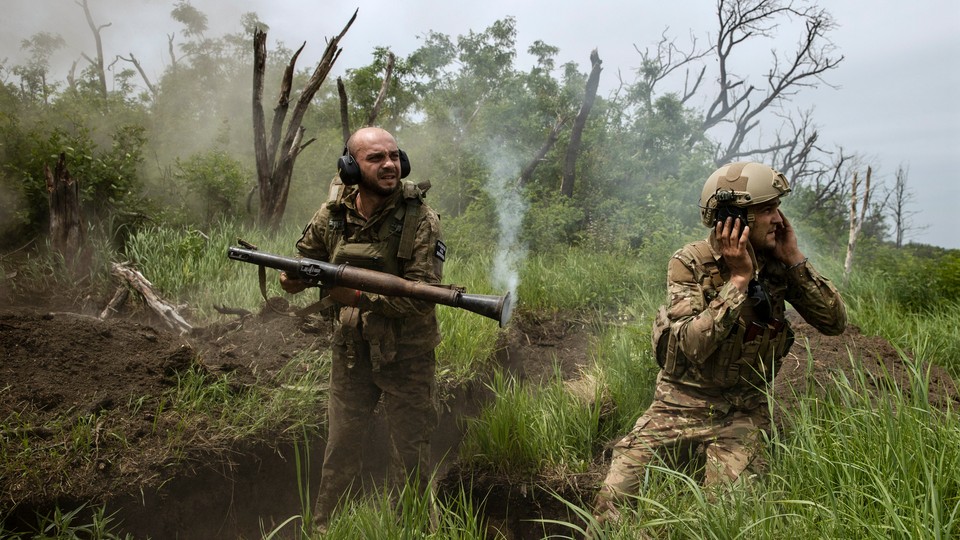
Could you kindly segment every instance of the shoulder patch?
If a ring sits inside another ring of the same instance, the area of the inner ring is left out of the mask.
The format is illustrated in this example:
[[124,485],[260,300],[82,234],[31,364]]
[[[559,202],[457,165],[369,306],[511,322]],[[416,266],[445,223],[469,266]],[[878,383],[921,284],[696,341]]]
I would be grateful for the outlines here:
[[435,247],[435,251],[434,253],[435,257],[441,261],[445,261],[445,254],[447,249],[445,245],[441,240],[437,240]]

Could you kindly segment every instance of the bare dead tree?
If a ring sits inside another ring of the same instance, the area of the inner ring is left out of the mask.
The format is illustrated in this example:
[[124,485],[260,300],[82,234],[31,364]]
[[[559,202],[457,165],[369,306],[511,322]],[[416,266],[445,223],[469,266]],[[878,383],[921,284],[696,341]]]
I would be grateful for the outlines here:
[[770,162],[776,164],[777,168],[789,178],[793,179],[795,186],[799,186],[815,166],[813,152],[820,150],[815,144],[819,138],[819,133],[812,121],[812,112],[808,110],[800,113],[798,118],[787,115],[780,115],[784,123],[784,129],[789,129],[785,134],[782,130],[778,132],[770,156]]
[[254,142],[260,202],[258,221],[265,226],[276,227],[284,214],[295,160],[303,149],[316,139],[303,141],[304,129],[301,124],[309,104],[325,79],[342,50],[338,44],[358,16],[356,11],[339,34],[330,38],[323,54],[312,75],[303,89],[287,124],[286,133],[282,136],[283,126],[289,105],[292,82],[296,61],[305,44],[300,47],[293,55],[284,71],[269,138],[267,136],[262,99],[266,61],[266,33],[258,28],[254,34],[253,117]]
[[[665,30],[653,53],[648,49],[641,50],[634,44],[634,49],[641,55],[641,76],[646,88],[645,97],[647,107],[651,106],[651,100],[658,84],[676,71],[685,66],[689,67],[711,53],[713,49],[698,50],[696,37],[692,36],[689,50],[684,51],[679,48],[674,40],[668,37]],[[681,103],[685,103],[695,95],[701,84],[706,72],[706,66],[702,64],[694,74],[688,68],[685,72],[684,88],[680,98]]]
[[380,90],[368,117],[366,125],[369,126],[373,126],[379,113],[386,95],[392,77],[392,73],[395,63],[395,55],[391,52],[389,52],[384,78]]
[[905,239],[909,232],[915,229],[912,218],[916,211],[909,210],[909,206],[914,200],[914,193],[908,187],[909,168],[900,165],[896,171],[894,184],[885,206],[889,210],[893,223],[896,248],[901,248]]
[[349,114],[349,104],[345,86],[341,77],[337,77],[337,87],[339,99],[339,104],[342,136],[345,147],[346,145],[351,133]]
[[857,155],[846,153],[842,147],[838,147],[834,152],[821,151],[822,155],[830,158],[830,162],[825,162],[821,159],[812,159],[806,162],[800,182],[806,185],[813,195],[805,211],[814,212],[824,209],[830,201],[845,197],[847,193],[847,185],[846,178],[860,166],[860,159]]
[[869,205],[869,201],[871,196],[871,186],[872,168],[868,166],[865,179],[862,199],[859,211],[857,210],[858,194],[860,183],[858,174],[854,173],[851,186],[850,210],[849,215],[849,229],[847,249],[844,266],[844,276],[848,278],[852,270],[853,257],[859,235],[866,216],[866,210]]
[[170,57],[171,61],[171,70],[176,73],[177,65],[177,58],[175,52],[174,41],[176,33],[172,33],[167,35],[168,39],[168,53]]
[[117,55],[117,59],[129,62],[133,64],[141,76],[151,95],[155,98],[157,97],[157,89],[152,83],[139,62],[131,51],[129,59],[121,55]]
[[68,73],[67,78],[68,87],[72,90],[76,90],[76,81],[75,76],[78,60],[74,60],[71,65],[71,67]]
[[75,0],[75,3],[83,8],[87,22],[94,36],[96,45],[96,58],[92,59],[84,53],[81,54],[90,64],[94,66],[98,79],[98,89],[104,102],[106,102],[107,96],[107,88],[101,32],[103,28],[109,27],[112,23],[108,23],[98,26],[94,21],[88,5],[88,0]]
[[560,193],[572,199],[575,181],[576,165],[580,152],[582,136],[590,111],[595,100],[598,87],[602,61],[599,56],[596,48],[590,54],[592,68],[587,80],[585,92],[581,107],[572,127],[570,139],[565,156],[563,176],[561,184]]
[[[780,141],[766,148],[750,148],[746,146],[747,139],[760,124],[762,114],[770,108],[779,106],[804,87],[814,87],[823,82],[823,74],[839,65],[844,56],[834,56],[834,46],[826,35],[836,26],[829,13],[815,6],[802,7],[794,0],[717,0],[717,11],[719,29],[714,47],[718,64],[717,94],[707,108],[701,125],[704,132],[722,123],[729,123],[734,127],[726,142],[719,145],[715,162],[721,164],[746,155],[783,151],[792,146],[802,145],[802,141]],[[805,32],[793,54],[783,56],[772,50],[773,64],[765,76],[767,87],[762,89],[750,84],[746,78],[735,75],[731,70],[733,54],[739,45],[756,36],[772,37],[784,18],[803,20]]]

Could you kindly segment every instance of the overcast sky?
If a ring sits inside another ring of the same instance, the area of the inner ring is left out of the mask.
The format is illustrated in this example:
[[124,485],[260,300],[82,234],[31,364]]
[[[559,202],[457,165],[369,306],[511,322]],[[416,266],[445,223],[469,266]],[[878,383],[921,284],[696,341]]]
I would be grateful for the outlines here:
[[[960,203],[959,161],[960,141],[960,0],[848,0],[820,3],[828,8],[840,26],[830,35],[844,61],[826,78],[834,87],[804,92],[794,100],[799,107],[813,107],[821,143],[861,154],[875,166],[876,177],[890,184],[898,166],[908,167],[916,230],[909,240],[960,249],[960,234],[951,221]],[[449,0],[355,0],[351,2],[322,0],[192,0],[192,4],[209,16],[211,37],[240,30],[240,15],[253,10],[270,28],[268,39],[271,46],[278,40],[293,48],[308,43],[297,65],[303,69],[314,66],[325,45],[324,38],[338,33],[356,8],[359,17],[341,43],[343,52],[332,75],[369,63],[375,46],[387,46],[402,57],[419,47],[419,37],[432,30],[455,37],[473,30],[480,32],[499,19],[512,15],[516,20],[518,50],[522,52],[537,39],[560,48],[558,63],[576,61],[584,73],[589,70],[589,52],[596,47],[604,64],[600,92],[605,95],[617,86],[618,71],[627,82],[640,61],[636,48],[653,47],[664,31],[686,44],[692,32],[703,44],[716,25],[714,0],[550,0],[486,0],[480,3]],[[167,64],[167,35],[180,29],[169,16],[174,0],[88,0],[97,24],[113,23],[102,32],[106,57],[133,52],[155,80]],[[0,33],[0,56],[12,66],[20,51],[20,41],[40,31],[59,32],[70,44],[55,68],[54,78],[62,79],[81,50],[93,57],[94,43],[80,7],[72,0],[2,0],[4,32]],[[769,49],[755,51],[757,70],[769,68]],[[792,49],[796,38],[785,35],[778,48]],[[528,66],[530,58],[523,54],[517,60],[520,67]]]

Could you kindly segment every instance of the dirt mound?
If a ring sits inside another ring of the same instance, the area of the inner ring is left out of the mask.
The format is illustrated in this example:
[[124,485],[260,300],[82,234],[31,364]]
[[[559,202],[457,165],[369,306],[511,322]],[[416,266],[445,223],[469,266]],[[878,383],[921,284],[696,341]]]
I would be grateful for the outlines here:
[[[0,464],[0,516],[17,507],[45,508],[58,500],[99,501],[162,483],[175,473],[169,466],[218,449],[202,436],[203,426],[175,425],[176,419],[162,413],[166,404],[163,397],[190,370],[212,373],[230,372],[234,392],[242,392],[246,386],[257,384],[275,385],[274,376],[298,352],[325,348],[329,341],[323,333],[302,330],[300,320],[268,313],[204,327],[181,336],[149,323],[149,319],[101,319],[69,312],[48,312],[33,307],[0,310],[0,382],[0,453],[7,461]],[[171,448],[165,434],[171,431],[186,432],[185,441],[196,431],[195,448]],[[23,464],[29,464],[32,475],[22,475]]]
[[[804,321],[795,313],[791,313],[790,320],[796,335],[796,341],[790,352],[784,359],[777,377],[774,390],[777,397],[780,413],[776,419],[782,422],[782,411],[791,409],[796,403],[796,395],[811,389],[818,397],[823,397],[835,387],[838,380],[856,381],[863,376],[868,386],[875,388],[882,384],[899,389],[907,399],[913,393],[910,351],[899,351],[886,340],[880,337],[863,335],[858,327],[850,324],[840,336],[824,336]],[[916,366],[920,373],[926,373],[928,378],[928,398],[931,405],[941,408],[951,405],[955,408],[960,402],[956,385],[949,373],[942,366],[922,364]]]
[[178,370],[186,369],[192,362],[192,351],[186,341],[152,327],[121,320],[98,321],[86,316],[68,313],[43,314],[23,309],[0,314],[0,350],[4,350],[4,360],[1,368],[5,387],[0,396],[0,410],[5,416],[12,413],[32,415],[38,419],[62,415],[95,413],[146,395],[156,395],[166,389]]

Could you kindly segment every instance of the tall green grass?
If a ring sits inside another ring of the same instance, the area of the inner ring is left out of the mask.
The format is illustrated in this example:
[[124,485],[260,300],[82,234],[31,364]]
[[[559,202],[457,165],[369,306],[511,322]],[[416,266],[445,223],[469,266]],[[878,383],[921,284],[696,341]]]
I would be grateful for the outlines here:
[[326,401],[326,382],[329,378],[330,358],[329,351],[320,354],[304,351],[294,357],[276,377],[278,385],[238,387],[227,374],[213,374],[197,367],[177,373],[175,386],[164,396],[168,413],[177,415],[185,421],[202,417],[207,427],[220,437],[232,439],[282,433],[292,436],[304,430],[318,431]]
[[866,360],[851,353],[855,376],[850,380],[838,375],[835,387],[824,400],[806,398],[793,416],[794,429],[776,445],[776,468],[770,482],[770,490],[785,499],[811,501],[800,514],[808,514],[804,526],[819,537],[868,538],[956,538],[960,531],[960,434],[957,410],[933,408],[927,399],[926,389],[929,383],[926,373],[915,361],[905,356],[901,359],[910,371],[909,388],[898,388],[885,376],[879,381],[870,380],[862,364]]
[[607,441],[625,433],[650,402],[657,368],[648,351],[649,330],[639,330],[632,324],[603,327],[593,344],[594,364],[570,381],[556,367],[554,377],[543,386],[530,387],[501,372],[496,373],[489,385],[495,397],[477,418],[468,420],[465,438],[461,444],[460,459],[462,464],[511,476],[531,477],[541,473],[553,477],[558,474],[586,472],[600,447]]
[[865,334],[883,336],[895,345],[909,352],[917,358],[943,366],[956,378],[960,378],[960,302],[949,302],[928,306],[922,311],[911,310],[897,302],[897,296],[891,288],[897,286],[877,273],[865,271],[853,275],[844,288],[844,296],[851,321],[858,325]]
[[[466,310],[447,306],[437,306],[437,315],[443,339],[437,349],[438,365],[438,376],[449,384],[454,384],[470,379],[494,357],[500,331],[498,322]],[[444,266],[444,282],[464,287],[467,294],[473,294],[501,296],[508,291],[492,290],[490,275],[492,263],[488,256],[478,255],[466,260],[455,256],[448,258]]]
[[114,515],[106,513],[105,507],[89,508],[85,503],[71,510],[65,511],[58,506],[51,511],[37,516],[37,522],[31,532],[26,532],[7,530],[4,523],[0,519],[0,537],[9,540],[68,540],[81,539],[104,540],[133,540],[132,535],[115,532],[122,525],[114,519]]
[[593,455],[593,443],[596,439],[602,401],[597,394],[599,387],[594,388],[594,395],[582,398],[567,391],[562,379],[559,375],[547,386],[537,390],[526,387],[510,376],[498,370],[489,385],[497,398],[475,418],[467,419],[468,428],[461,446],[461,463],[514,478],[529,478],[543,472],[551,475],[586,472]]
[[595,343],[593,374],[597,378],[614,409],[604,419],[598,444],[618,438],[628,431],[652,400],[655,381],[659,369],[651,351],[650,340],[652,315],[629,320],[623,324],[609,326],[604,329]]
[[[143,229],[129,238],[124,256],[154,285],[158,293],[169,301],[187,305],[190,309],[192,319],[199,323],[216,319],[219,315],[214,306],[226,306],[257,312],[263,303],[260,293],[256,266],[228,259],[226,255],[228,247],[237,245],[237,239],[241,238],[254,244],[261,250],[279,255],[294,256],[296,252],[294,245],[301,232],[290,228],[276,232],[266,232],[230,222],[219,222],[206,231],[186,228],[180,229],[160,226]],[[294,297],[285,294],[279,287],[277,271],[268,268],[266,281],[268,296],[285,296],[295,305],[304,306],[317,297],[307,292]]]
[[653,290],[656,294],[665,289],[665,277],[666,259],[654,261],[638,253],[615,253],[593,252],[581,247],[559,248],[549,254],[533,254],[525,262],[520,272],[519,298],[521,307],[533,311],[549,311],[599,309],[608,310],[635,303],[638,298],[647,298]]
[[317,538],[336,540],[372,539],[395,540],[432,539],[441,540],[486,540],[491,538],[474,500],[465,489],[447,496],[439,497],[429,490],[423,495],[416,485],[408,483],[399,488],[398,492],[385,488],[355,500],[345,502],[343,508],[332,517],[324,532],[314,530],[310,520],[310,503],[305,501],[302,515],[292,516],[270,531],[264,531],[262,537],[266,540],[277,538],[296,538],[302,540]]

